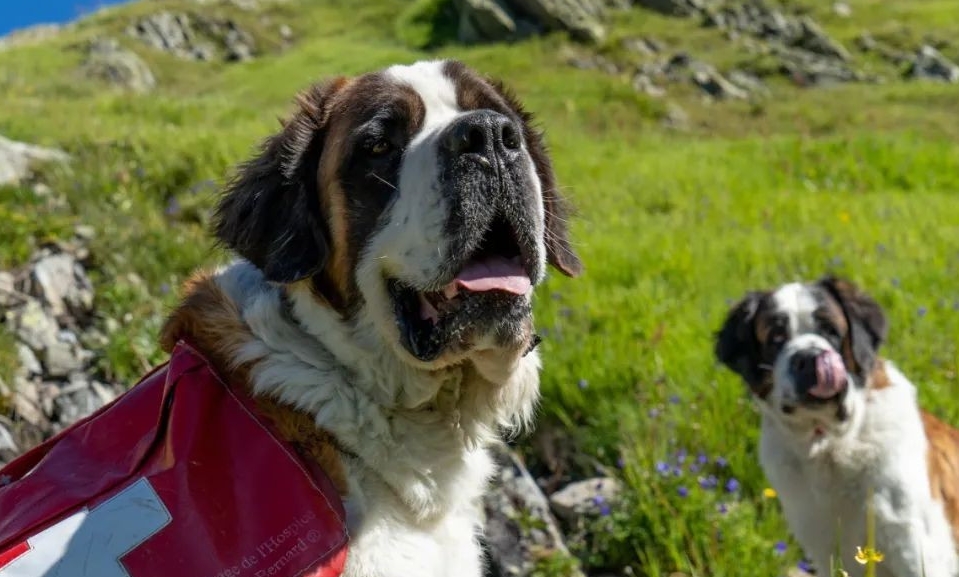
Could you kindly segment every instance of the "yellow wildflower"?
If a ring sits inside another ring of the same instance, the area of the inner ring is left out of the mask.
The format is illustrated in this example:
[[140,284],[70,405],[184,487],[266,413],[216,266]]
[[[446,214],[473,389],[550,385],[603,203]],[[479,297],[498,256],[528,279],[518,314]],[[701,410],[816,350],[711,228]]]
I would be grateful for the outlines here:
[[876,563],[882,562],[884,558],[884,554],[876,549],[871,547],[857,547],[857,552],[854,559],[859,563],[863,565],[871,562]]
[[769,499],[773,499],[777,497],[777,492],[772,488],[768,488],[768,487],[764,489],[762,493],[764,498]]

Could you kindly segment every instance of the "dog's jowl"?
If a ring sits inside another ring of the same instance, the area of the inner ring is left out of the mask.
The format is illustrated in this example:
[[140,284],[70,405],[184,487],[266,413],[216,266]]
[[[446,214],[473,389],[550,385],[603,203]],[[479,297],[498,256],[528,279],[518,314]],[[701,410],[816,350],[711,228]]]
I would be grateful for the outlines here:
[[953,577],[959,573],[956,546],[959,536],[959,432],[918,407],[915,386],[890,362],[877,354],[888,333],[885,313],[873,299],[846,280],[829,277],[814,283],[792,283],[770,290],[749,292],[729,313],[716,341],[717,358],[743,378],[762,414],[760,457],[763,470],[778,494],[791,531],[822,575],[839,560],[850,575],[862,575],[863,567],[855,560],[858,550],[867,546],[867,504],[873,503],[876,548],[885,555],[877,574],[895,577]]

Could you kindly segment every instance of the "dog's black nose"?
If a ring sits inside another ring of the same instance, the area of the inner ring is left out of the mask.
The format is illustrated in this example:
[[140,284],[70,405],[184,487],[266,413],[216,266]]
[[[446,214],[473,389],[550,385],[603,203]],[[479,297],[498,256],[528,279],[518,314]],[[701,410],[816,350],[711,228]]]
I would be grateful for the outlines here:
[[817,358],[821,352],[817,349],[806,349],[795,352],[792,356],[789,362],[789,368],[799,395],[804,395],[812,388],[816,386],[817,380]]
[[443,146],[455,156],[472,154],[489,162],[494,157],[519,150],[522,143],[521,132],[516,122],[506,116],[490,110],[479,110],[464,115],[447,128],[446,133],[443,137]]

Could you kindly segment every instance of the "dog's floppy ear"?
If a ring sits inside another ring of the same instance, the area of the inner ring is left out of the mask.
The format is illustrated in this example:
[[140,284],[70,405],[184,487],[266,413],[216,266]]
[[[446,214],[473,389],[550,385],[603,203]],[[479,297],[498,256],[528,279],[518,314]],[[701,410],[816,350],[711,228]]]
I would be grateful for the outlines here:
[[511,90],[500,81],[493,79],[488,80],[519,117],[523,126],[523,135],[540,181],[544,206],[544,239],[548,262],[568,277],[577,277],[583,272],[583,264],[571,246],[568,228],[569,206],[558,190],[556,179],[542,132],[536,128],[533,115],[524,109]]
[[239,166],[216,209],[214,217],[214,232],[219,241],[262,270],[268,281],[288,283],[306,278],[322,270],[330,250],[328,226],[322,215],[317,180],[318,165],[325,138],[329,98],[345,83],[343,78],[313,86],[298,98],[298,109],[290,120],[285,122],[280,132],[268,138],[255,157]]
[[833,276],[826,276],[817,283],[830,294],[841,306],[849,326],[849,334],[852,356],[863,372],[868,373],[873,367],[880,347],[887,337],[888,326],[886,317],[880,305],[872,298],[849,281]]
[[756,336],[755,323],[758,309],[762,300],[768,293],[757,291],[750,291],[729,312],[722,327],[717,333],[714,352],[720,362],[741,376],[752,389],[758,392],[762,385],[763,378],[759,367],[760,361],[760,344]]

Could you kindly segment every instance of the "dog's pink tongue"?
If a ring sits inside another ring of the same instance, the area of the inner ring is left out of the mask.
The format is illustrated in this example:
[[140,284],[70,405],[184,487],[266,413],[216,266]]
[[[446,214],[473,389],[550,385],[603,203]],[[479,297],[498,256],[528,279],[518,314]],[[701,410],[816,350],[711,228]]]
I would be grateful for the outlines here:
[[484,292],[498,290],[518,295],[528,294],[532,288],[531,280],[526,272],[518,262],[502,257],[491,257],[481,261],[470,261],[454,281],[455,286],[474,292]]
[[816,371],[817,381],[815,387],[809,390],[810,395],[823,399],[829,399],[840,393],[845,387],[847,383],[847,377],[845,367],[841,357],[836,351],[828,350],[820,354],[816,359]]

